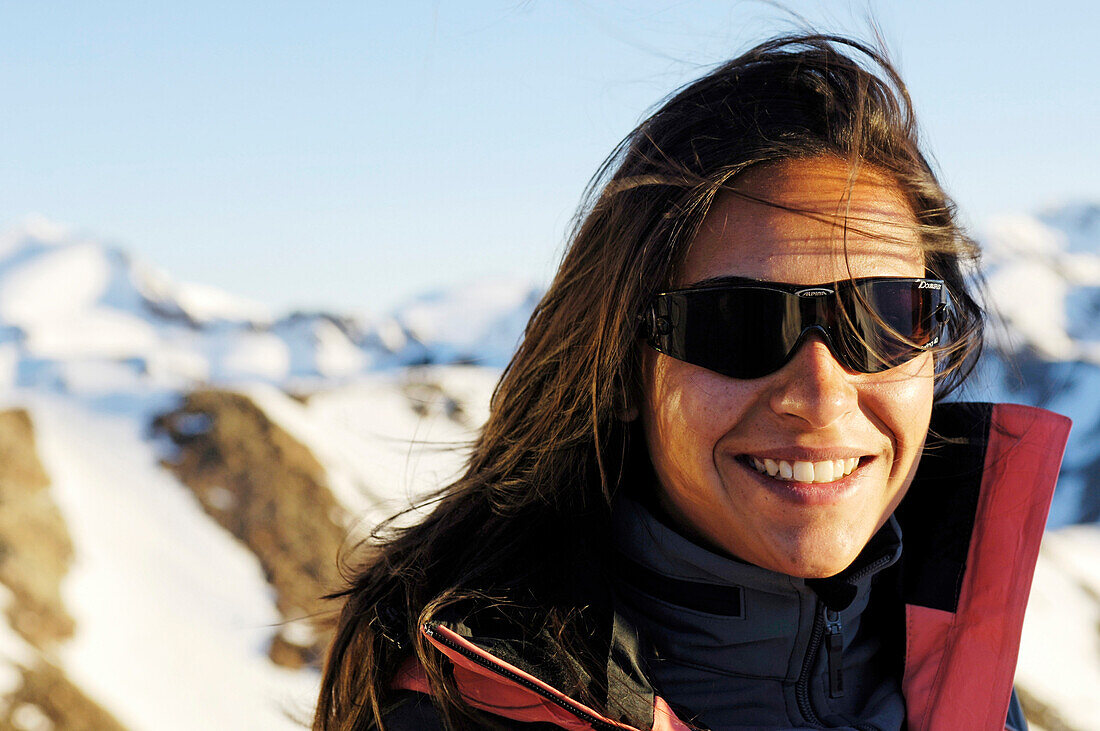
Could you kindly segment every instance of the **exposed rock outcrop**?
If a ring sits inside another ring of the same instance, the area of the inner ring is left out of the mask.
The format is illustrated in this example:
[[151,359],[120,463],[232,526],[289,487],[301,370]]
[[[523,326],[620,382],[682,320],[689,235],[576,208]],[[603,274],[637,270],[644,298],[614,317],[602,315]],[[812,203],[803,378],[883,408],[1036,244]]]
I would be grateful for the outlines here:
[[74,551],[63,519],[48,493],[49,479],[37,457],[30,415],[23,409],[0,412],[0,558],[0,581],[13,592],[15,599],[7,609],[9,623],[22,637],[36,647],[49,647],[70,636],[73,631],[73,620],[64,609],[60,596],[60,581],[67,571]]
[[35,665],[29,668],[20,668],[22,678],[21,685],[0,703],[0,729],[55,729],[59,731],[126,731],[108,711],[89,699],[54,663],[40,658]]
[[178,454],[165,464],[193,491],[206,512],[241,541],[257,556],[269,582],[276,589],[276,605],[287,622],[279,628],[268,652],[272,660],[290,668],[319,662],[328,643],[328,633],[315,618],[325,616],[332,607],[320,597],[337,587],[337,554],[346,534],[344,512],[326,485],[325,470],[310,451],[267,417],[251,400],[241,394],[212,390],[191,393],[178,408],[155,419],[154,429],[168,436],[178,446]]
[[73,557],[73,547],[64,519],[49,494],[49,478],[38,459],[31,418],[24,409],[0,411],[0,581],[8,590],[6,612],[9,625],[29,645],[28,659],[0,658],[0,664],[7,664],[20,676],[0,698],[0,729],[37,728],[65,729],[73,731],[122,731],[123,727],[105,710],[83,693],[55,663],[54,651],[59,643],[72,635],[76,625],[62,602],[60,586]]

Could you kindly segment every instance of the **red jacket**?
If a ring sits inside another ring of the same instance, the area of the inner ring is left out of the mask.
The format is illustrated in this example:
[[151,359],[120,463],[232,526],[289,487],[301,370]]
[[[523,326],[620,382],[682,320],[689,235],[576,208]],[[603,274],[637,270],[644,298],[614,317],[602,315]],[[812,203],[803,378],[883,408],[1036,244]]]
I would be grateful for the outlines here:
[[[1070,426],[1070,419],[1041,409],[1017,405],[943,404],[934,409],[933,433],[958,440],[926,451],[914,482],[896,514],[906,537],[898,589],[904,608],[905,655],[902,682],[909,731],[1004,729],[1009,704],[1022,624],[1041,538]],[[451,660],[457,685],[469,705],[518,722],[547,722],[565,729],[647,729],[669,731],[688,728],[650,688],[651,706],[641,713],[624,711],[614,719],[568,697],[540,678],[479,645],[478,639],[438,623],[421,628],[431,643]],[[420,667],[411,661],[394,682],[394,687],[426,693],[429,688]]]

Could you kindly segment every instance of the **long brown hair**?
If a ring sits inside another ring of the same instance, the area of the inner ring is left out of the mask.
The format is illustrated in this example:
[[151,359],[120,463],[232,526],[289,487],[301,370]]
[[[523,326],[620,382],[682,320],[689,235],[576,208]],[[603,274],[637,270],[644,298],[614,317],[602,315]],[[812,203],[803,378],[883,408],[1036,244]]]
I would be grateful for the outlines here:
[[387,688],[400,664],[414,652],[426,671],[447,724],[460,726],[475,717],[448,679],[444,660],[423,643],[417,628],[445,608],[476,597],[547,629],[563,667],[579,668],[561,690],[585,694],[584,669],[597,678],[605,658],[587,657],[583,643],[573,641],[604,570],[611,499],[643,447],[620,417],[633,403],[640,386],[638,319],[650,297],[668,285],[718,191],[734,188],[738,175],[751,167],[787,159],[833,156],[887,173],[906,195],[919,225],[929,273],[945,280],[955,304],[948,345],[937,354],[937,399],[941,399],[965,379],[981,347],[983,313],[969,292],[968,270],[977,250],[956,223],[953,207],[921,152],[909,95],[885,54],[851,39],[818,34],[776,38],[721,66],[675,93],[623,140],[591,181],[558,273],[528,322],[524,338],[493,394],[490,413],[462,476],[436,494],[433,512],[415,526],[383,530],[367,545],[347,588],[336,596],[346,598],[325,670],[314,729],[365,729],[380,723]]

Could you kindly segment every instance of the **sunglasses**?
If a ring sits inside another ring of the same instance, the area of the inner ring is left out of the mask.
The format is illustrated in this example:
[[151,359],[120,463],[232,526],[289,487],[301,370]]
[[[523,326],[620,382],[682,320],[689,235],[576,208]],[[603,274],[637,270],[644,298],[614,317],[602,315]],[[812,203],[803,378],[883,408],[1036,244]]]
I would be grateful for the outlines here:
[[656,294],[643,315],[643,335],[658,352],[739,380],[763,377],[782,368],[811,334],[819,334],[839,362],[855,372],[876,373],[901,365],[940,343],[943,328],[950,318],[950,298],[943,280],[922,278],[867,277],[819,285],[801,285],[732,278],[715,283]]

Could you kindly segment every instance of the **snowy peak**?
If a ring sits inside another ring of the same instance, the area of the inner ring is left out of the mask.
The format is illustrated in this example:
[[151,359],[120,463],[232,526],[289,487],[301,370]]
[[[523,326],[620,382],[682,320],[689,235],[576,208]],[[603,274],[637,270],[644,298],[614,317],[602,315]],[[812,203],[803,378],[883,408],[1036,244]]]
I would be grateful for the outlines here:
[[516,348],[530,314],[542,296],[542,289],[531,282],[499,279],[490,279],[463,286],[437,290],[419,297],[400,307],[391,316],[406,338],[407,362],[419,360],[434,363],[466,362],[499,367],[505,366]]
[[994,345],[1004,352],[1013,353],[1026,348],[1048,361],[1069,361],[1100,365],[1100,206],[1083,204],[1048,210],[1039,216],[1016,215],[999,217],[990,222],[981,236],[991,303],[1012,335],[993,331]]
[[52,385],[64,390],[114,387],[134,379],[173,387],[217,377],[232,369],[233,356],[240,360],[238,347],[226,346],[218,336],[226,329],[252,331],[271,322],[265,308],[208,287],[179,284],[150,265],[134,260],[126,251],[37,217],[0,235],[0,383],[15,385]]
[[0,320],[9,334],[18,333],[18,339],[28,354],[38,357],[67,358],[100,355],[126,356],[149,342],[152,335],[151,325],[141,307],[142,298],[133,285],[126,255],[94,241],[70,238],[45,241],[37,236],[5,236],[8,247],[0,264]]
[[239,323],[260,326],[271,322],[272,316],[268,308],[263,305],[228,293],[208,285],[176,282],[163,272],[147,264],[139,263],[134,265],[135,286],[149,308],[161,317],[172,320],[181,320],[192,326],[207,325],[217,323]]
[[147,320],[183,320],[191,324],[225,321],[266,322],[272,318],[265,307],[206,286],[177,283],[152,266],[132,259],[125,251],[40,217],[35,217],[0,235],[0,291],[3,295],[0,316],[12,324],[46,320],[63,313],[67,315],[98,307],[122,311]]
[[0,259],[7,260],[14,254],[20,251],[32,251],[63,243],[71,243],[75,237],[74,232],[67,226],[60,224],[40,215],[32,215],[27,217],[19,224],[0,233]]

